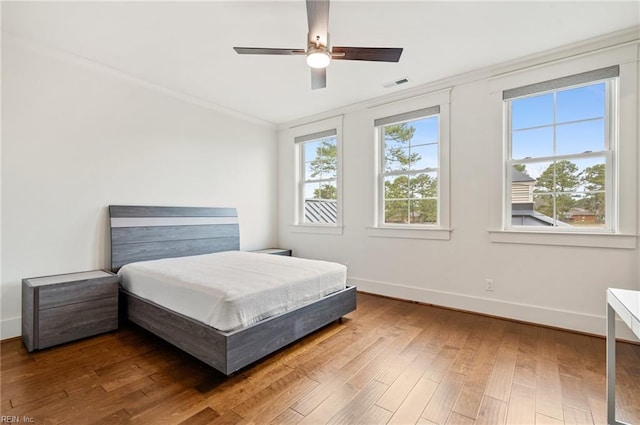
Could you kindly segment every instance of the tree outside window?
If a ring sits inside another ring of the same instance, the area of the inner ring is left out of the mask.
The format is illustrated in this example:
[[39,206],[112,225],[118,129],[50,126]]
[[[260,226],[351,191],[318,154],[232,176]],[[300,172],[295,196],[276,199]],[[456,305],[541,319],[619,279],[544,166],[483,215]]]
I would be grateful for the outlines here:
[[392,124],[380,127],[383,140],[383,168],[382,177],[384,181],[384,223],[393,224],[437,224],[438,220],[438,115],[427,117],[403,123]]
[[303,215],[305,223],[318,224],[337,224],[337,138],[334,134],[330,136],[305,141],[301,144],[302,164],[302,177]]

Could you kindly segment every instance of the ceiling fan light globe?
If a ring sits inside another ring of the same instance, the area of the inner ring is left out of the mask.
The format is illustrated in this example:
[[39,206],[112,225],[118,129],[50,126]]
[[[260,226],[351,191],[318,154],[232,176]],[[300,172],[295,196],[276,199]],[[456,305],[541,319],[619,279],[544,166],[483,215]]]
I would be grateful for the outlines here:
[[307,54],[306,60],[308,65],[313,68],[325,68],[329,65],[331,57],[328,51],[312,51]]

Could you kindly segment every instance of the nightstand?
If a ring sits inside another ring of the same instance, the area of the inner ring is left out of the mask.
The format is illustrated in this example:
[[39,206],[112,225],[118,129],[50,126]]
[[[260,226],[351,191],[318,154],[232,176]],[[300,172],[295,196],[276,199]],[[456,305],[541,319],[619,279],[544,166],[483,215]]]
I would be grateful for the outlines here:
[[117,329],[118,325],[118,279],[116,274],[100,270],[32,278],[22,279],[22,333],[24,344],[29,352]]
[[288,249],[272,248],[267,248],[269,249],[264,249],[252,251],[251,252],[268,254],[275,255],[288,256],[292,256],[292,250]]

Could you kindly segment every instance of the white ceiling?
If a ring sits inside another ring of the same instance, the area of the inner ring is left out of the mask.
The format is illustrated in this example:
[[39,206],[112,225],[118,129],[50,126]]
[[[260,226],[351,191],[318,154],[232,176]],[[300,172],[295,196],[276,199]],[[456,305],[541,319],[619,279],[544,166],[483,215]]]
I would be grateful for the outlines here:
[[[331,3],[329,29],[333,46],[405,47],[398,64],[351,61],[335,61],[328,67],[327,89],[311,91],[309,70],[303,56],[240,56],[233,51],[232,46],[305,48],[307,28],[305,2],[298,1],[162,2],[2,2],[2,30],[11,34],[70,52],[165,88],[213,103],[271,123],[282,123],[476,69],[500,63],[597,36],[640,25],[640,2],[583,1],[577,2],[555,1],[461,2],[343,1],[335,0]],[[383,88],[383,84],[407,76],[412,83],[399,87]]]

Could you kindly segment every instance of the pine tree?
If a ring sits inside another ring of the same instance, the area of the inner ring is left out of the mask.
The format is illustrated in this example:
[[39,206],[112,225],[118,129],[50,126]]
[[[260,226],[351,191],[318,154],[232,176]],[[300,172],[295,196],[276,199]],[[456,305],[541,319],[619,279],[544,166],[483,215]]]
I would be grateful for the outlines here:
[[[389,223],[407,223],[411,222],[426,223],[432,223],[437,221],[437,200],[431,198],[437,198],[437,179],[425,174],[421,174],[413,176],[400,175],[390,180],[385,180],[385,221]],[[421,158],[420,154],[413,152],[409,154],[408,144],[415,134],[415,127],[404,123],[384,127],[385,145],[385,171],[409,171]]]
[[570,209],[577,205],[572,193],[580,186],[580,174],[577,165],[570,161],[566,160],[562,160],[551,164],[538,178],[535,191],[538,194],[549,194],[549,196],[537,196],[535,210],[548,216],[553,217],[553,201],[555,201],[555,207],[556,215],[559,220],[567,220],[567,215]]
[[[337,146],[334,138],[326,138],[321,140],[320,144],[316,149],[316,157],[310,163],[311,177],[328,178],[335,177],[337,170]],[[314,190],[314,199],[337,199],[337,194],[336,187],[331,184],[322,184],[319,188]]]

